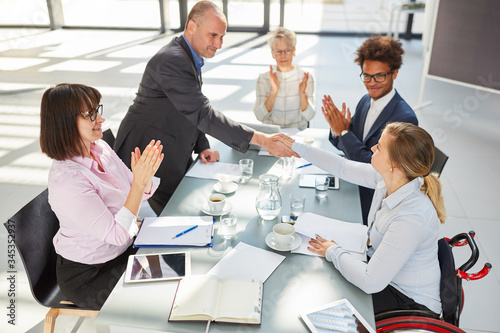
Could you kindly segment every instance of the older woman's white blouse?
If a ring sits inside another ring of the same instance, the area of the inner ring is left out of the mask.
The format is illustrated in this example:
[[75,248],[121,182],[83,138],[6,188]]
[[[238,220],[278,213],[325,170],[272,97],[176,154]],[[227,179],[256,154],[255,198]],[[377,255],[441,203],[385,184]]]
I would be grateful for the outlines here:
[[254,112],[257,119],[265,124],[273,124],[281,126],[283,128],[294,128],[305,129],[309,121],[315,116],[315,82],[312,73],[309,74],[306,91],[308,98],[308,107],[302,112],[300,106],[299,85],[305,73],[299,66],[295,66],[290,72],[281,72],[277,70],[276,66],[273,66],[273,71],[277,73],[278,80],[280,81],[280,86],[271,112],[268,112],[264,104],[271,91],[271,87],[269,71],[259,75],[256,86],[256,100],[254,108]]
[[437,253],[438,232],[440,222],[431,200],[420,189],[424,181],[419,177],[407,183],[389,196],[383,179],[370,164],[351,161],[330,152],[295,142],[292,147],[301,157],[330,173],[355,184],[375,189],[374,195],[368,218],[368,235],[371,245],[368,254],[371,258],[368,263],[355,258],[348,251],[337,245],[329,247],[326,252],[326,259],[332,262],[346,279],[367,293],[375,293],[381,291],[389,284],[417,302],[437,313],[441,313],[440,290],[440,271]]

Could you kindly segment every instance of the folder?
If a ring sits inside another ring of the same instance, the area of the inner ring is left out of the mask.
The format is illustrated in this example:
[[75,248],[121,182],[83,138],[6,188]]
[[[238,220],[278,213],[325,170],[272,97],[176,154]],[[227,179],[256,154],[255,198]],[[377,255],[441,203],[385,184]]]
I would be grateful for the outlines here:
[[[212,246],[215,218],[211,216],[162,216],[158,217],[145,217],[134,243],[134,247],[207,247]],[[174,237],[189,228],[198,225],[198,227],[178,237]]]

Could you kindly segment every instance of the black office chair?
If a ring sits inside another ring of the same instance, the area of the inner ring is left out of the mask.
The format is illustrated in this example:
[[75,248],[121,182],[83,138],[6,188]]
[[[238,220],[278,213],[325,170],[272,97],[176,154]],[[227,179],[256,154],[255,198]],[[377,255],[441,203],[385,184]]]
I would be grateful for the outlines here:
[[51,209],[48,200],[48,190],[46,189],[20,210],[4,224],[7,229],[10,239],[15,240],[16,247],[25,269],[33,296],[41,305],[51,308],[46,315],[44,329],[44,333],[53,332],[57,315],[66,315],[86,317],[96,317],[98,311],[79,308],[65,298],[57,283],[56,274],[56,253],[52,241],[59,228],[59,221]]
[[[492,267],[491,263],[486,263],[480,272],[473,274],[466,273],[477,261],[479,257],[479,251],[473,237],[476,234],[471,230],[469,233],[462,233],[457,235],[451,239],[443,238],[438,241],[438,258],[441,270],[440,296],[442,304],[442,316],[438,317],[433,313],[421,310],[393,310],[380,313],[375,315],[377,333],[385,333],[399,331],[417,330],[420,332],[443,332],[466,333],[458,327],[460,315],[462,311],[464,302],[464,297],[462,285],[462,279],[473,280],[481,279],[488,274]],[[471,256],[465,263],[456,270],[452,249],[455,246],[463,246],[468,244],[471,250]]]
[[449,157],[440,150],[439,148],[435,147],[435,157],[433,165],[431,166],[430,173],[434,172],[438,174],[438,178],[440,176],[447,161]]
[[107,142],[110,147],[113,148],[115,140],[115,137],[111,129],[108,129],[103,132],[103,136],[102,139],[106,142]]

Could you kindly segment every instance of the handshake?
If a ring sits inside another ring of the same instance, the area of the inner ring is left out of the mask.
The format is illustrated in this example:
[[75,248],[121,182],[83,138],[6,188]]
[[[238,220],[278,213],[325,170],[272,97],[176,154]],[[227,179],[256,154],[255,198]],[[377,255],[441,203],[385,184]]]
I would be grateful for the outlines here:
[[286,135],[281,133],[270,135],[255,131],[252,137],[251,143],[258,145],[265,148],[271,155],[278,157],[292,157],[290,156],[300,157],[290,148],[295,140]]

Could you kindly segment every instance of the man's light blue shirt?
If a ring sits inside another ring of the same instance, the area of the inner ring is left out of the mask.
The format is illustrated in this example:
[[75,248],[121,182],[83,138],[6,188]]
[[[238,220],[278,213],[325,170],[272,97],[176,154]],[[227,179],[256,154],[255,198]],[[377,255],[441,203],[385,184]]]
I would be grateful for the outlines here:
[[204,60],[196,53],[190,44],[187,40],[183,34],[182,36],[188,45],[190,49],[193,56],[194,61],[198,76],[200,76],[201,72],[201,68],[204,64]]

